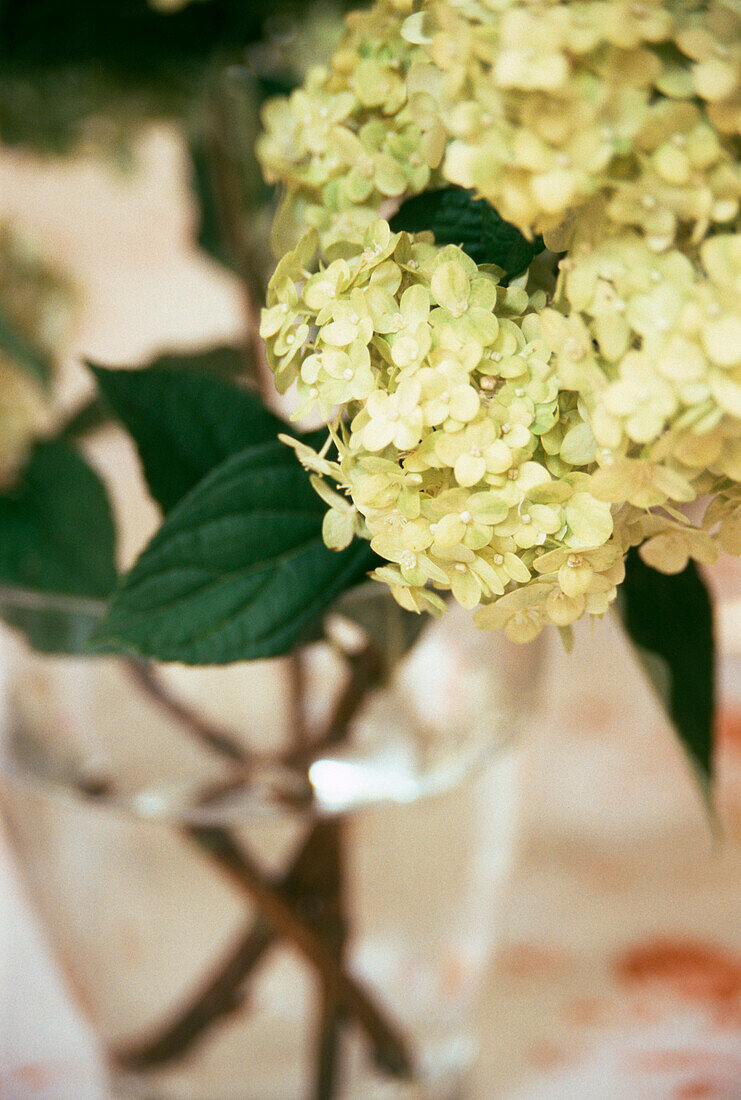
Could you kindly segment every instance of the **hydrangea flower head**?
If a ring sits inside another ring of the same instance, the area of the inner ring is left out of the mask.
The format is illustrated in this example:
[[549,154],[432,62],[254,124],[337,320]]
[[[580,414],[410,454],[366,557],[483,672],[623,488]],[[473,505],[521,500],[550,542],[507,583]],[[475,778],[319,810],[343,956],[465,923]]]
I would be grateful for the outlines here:
[[527,233],[556,231],[572,213],[599,197],[600,215],[620,226],[630,224],[665,246],[687,227],[698,238],[714,223],[729,225],[738,214],[741,187],[736,145],[727,138],[738,131],[741,66],[739,16],[725,0],[718,0],[711,8],[654,0],[638,3],[621,0],[593,0],[589,3],[520,0],[459,4],[437,0],[425,14],[411,17],[406,36],[423,40],[436,63],[447,75],[446,91],[456,104],[447,117],[451,139],[443,168],[446,178],[481,193],[505,217]]
[[[594,606],[604,607],[615,594],[614,567],[621,555],[614,545],[597,562],[578,590],[561,587],[562,563],[583,551],[590,555],[609,544],[614,530],[610,507],[590,493],[592,448],[561,449],[557,476],[550,471],[551,457],[543,442],[562,418],[557,375],[526,285],[501,287],[494,272],[482,270],[457,246],[438,247],[391,231],[386,221],[376,221],[354,253],[341,260],[322,261],[316,235],[310,233],[276,270],[262,324],[270,361],[281,390],[295,382],[301,399],[298,417],[318,406],[328,420],[337,458],[333,461],[299,443],[296,450],[335,516],[325,522],[325,538],[339,550],[359,533],[387,563],[375,572],[406,608],[440,610],[439,592],[449,591],[466,608],[495,603],[509,590],[531,587],[540,596],[540,620],[566,625]],[[571,431],[581,423],[575,411]]]
[[[324,539],[339,549],[359,534],[386,560],[374,573],[409,610],[441,612],[445,591],[474,612],[477,623],[526,642],[550,622],[565,630],[584,614],[602,615],[616,595],[628,549],[639,546],[646,563],[670,573],[741,547],[741,241],[740,230],[741,17],[733,0],[587,0],[433,0],[421,9],[388,0],[352,19],[336,58],[292,98],[269,107],[262,155],[270,179],[282,181],[293,223],[315,227],[277,266],[262,327],[279,390],[296,385],[300,417],[318,409],[330,426],[327,444],[319,453],[292,441],[328,507]],[[468,188],[532,240],[538,232],[561,257],[555,277],[533,270],[507,284],[493,266],[478,265],[456,245],[437,246],[431,233],[394,234],[387,220],[407,197],[448,185]],[[701,496],[709,500],[701,523],[685,509]]]
[[613,502],[628,501],[640,507],[654,507],[668,500],[687,502],[696,496],[691,483],[703,474],[738,479],[741,426],[741,237],[722,233],[705,240],[695,259],[675,248],[657,255],[638,234],[623,234],[565,260],[561,266],[562,309],[546,309],[541,320],[558,359],[561,381],[580,393],[597,446],[596,457],[602,468],[596,479],[600,492]]
[[265,129],[256,149],[267,182],[280,182],[286,190],[277,233],[282,240],[295,239],[308,225],[318,229],[323,246],[359,242],[385,202],[422,191],[434,180],[444,151],[445,133],[436,96],[443,82],[420,49],[401,37],[401,25],[411,6],[403,0],[385,0],[369,11],[349,15],[346,34],[328,67],[314,66],[303,85],[288,97],[269,101],[262,116]]

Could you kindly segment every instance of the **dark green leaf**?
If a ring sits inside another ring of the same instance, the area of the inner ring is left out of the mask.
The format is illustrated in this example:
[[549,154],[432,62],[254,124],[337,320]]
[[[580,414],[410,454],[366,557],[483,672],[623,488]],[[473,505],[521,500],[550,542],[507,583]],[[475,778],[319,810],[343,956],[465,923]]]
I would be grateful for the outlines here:
[[242,348],[227,345],[207,349],[201,352],[164,354],[152,362],[150,369],[158,369],[178,372],[184,369],[211,375],[230,381],[243,375],[244,371],[244,353]]
[[356,543],[340,554],[326,549],[321,538],[321,523],[326,507],[315,493],[291,450],[275,442],[247,448],[215,469],[167,515],[162,526],[114,596],[111,612],[96,634],[91,646],[98,652],[114,651],[194,664],[218,664],[277,655],[289,651],[309,622],[324,610],[340,592],[358,582],[376,561],[367,543]]
[[545,247],[541,237],[529,242],[514,226],[503,220],[484,199],[475,199],[472,192],[455,186],[421,193],[406,200],[391,220],[390,225],[394,231],[420,232],[431,231],[438,245],[457,244],[478,264],[494,264],[502,268],[510,279],[524,272],[533,259]]
[[150,491],[166,513],[206,475],[229,456],[249,446],[273,441],[285,425],[269,412],[254,395],[211,375],[183,367],[213,368],[215,359],[230,360],[240,354],[231,349],[220,349],[204,355],[159,360],[150,368],[142,370],[109,370],[93,367],[101,391],[136,442]]
[[198,245],[220,263],[232,268],[234,259],[224,238],[224,232],[219,215],[214,187],[213,172],[203,141],[192,141],[190,148],[192,167],[192,176],[191,187],[199,210]]
[[[265,232],[259,226],[266,223],[264,205],[272,200],[273,190],[265,184],[255,150],[260,130],[261,95],[258,81],[247,67],[233,65],[218,79],[214,80],[203,108],[200,130],[191,137],[192,191],[200,212],[198,245],[218,261],[243,276],[247,274],[259,276],[261,301],[273,266],[265,263],[260,247]],[[245,269],[248,262],[253,270],[247,273]]]
[[631,549],[626,560],[626,578],[620,589],[620,611],[627,633],[651,665],[660,662],[661,675],[666,685],[666,701],[669,714],[685,747],[704,781],[710,777],[714,710],[714,639],[712,605],[707,589],[694,564],[690,562],[683,572],[668,576],[649,568],[642,560],[637,550]]
[[15,327],[9,320],[0,305],[0,353],[7,357],[16,365],[43,383],[48,382],[51,372],[51,366],[48,356],[29,342]]
[[107,597],[115,583],[114,546],[115,539],[113,522],[105,490],[98,476],[75,450],[60,441],[37,444],[18,482],[10,494],[0,497],[0,584],[21,586],[42,591],[85,597]]
[[79,651],[90,632],[99,608],[97,602],[108,596],[116,583],[114,525],[104,486],[95,473],[73,449],[61,442],[38,444],[12,493],[0,497],[0,609],[5,620],[25,630],[35,647],[53,651]]
[[111,420],[111,411],[104,401],[96,395],[88,401],[79,406],[65,422],[60,431],[60,437],[66,441],[72,442],[93,433]]

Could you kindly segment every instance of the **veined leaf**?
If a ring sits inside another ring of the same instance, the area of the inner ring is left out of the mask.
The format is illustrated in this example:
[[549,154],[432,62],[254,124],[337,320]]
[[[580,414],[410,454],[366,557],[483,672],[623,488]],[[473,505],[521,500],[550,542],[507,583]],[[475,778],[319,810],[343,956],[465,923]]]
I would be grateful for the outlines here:
[[219,664],[278,655],[289,651],[307,625],[342,591],[359,581],[377,562],[367,543],[355,543],[341,554],[327,550],[321,538],[321,523],[326,508],[290,450],[278,442],[249,447],[225,461],[202,480],[165,518],[164,523],[114,595],[110,614],[93,637],[92,648],[98,652],[121,652],[194,664]]
[[714,710],[714,640],[712,606],[707,589],[694,563],[690,562],[682,573],[666,576],[645,565],[636,549],[631,549],[626,560],[626,577],[619,590],[619,608],[626,631],[647,660],[649,667],[658,660],[665,685],[665,702],[672,721],[688,753],[704,782],[708,781],[711,771]]
[[240,355],[232,349],[218,349],[201,355],[163,358],[150,368],[139,370],[115,370],[92,367],[103,395],[135,440],[152,494],[166,513],[207,474],[229,456],[249,446],[273,441],[286,426],[266,409],[258,398],[213,374],[219,363],[231,362]]
[[472,192],[455,186],[426,192],[407,199],[389,223],[395,232],[403,230],[412,233],[431,231],[438,245],[457,244],[478,264],[494,264],[502,268],[511,279],[525,271],[534,257],[545,248],[541,237],[529,242],[517,228],[502,219],[484,199],[475,199]]
[[4,619],[25,631],[35,648],[56,652],[78,652],[83,647],[98,614],[98,602],[108,597],[116,582],[114,524],[105,488],[97,475],[74,449],[60,441],[37,444],[13,491],[0,497],[0,610]]
[[74,449],[61,442],[46,442],[36,446],[17,483],[8,495],[0,496],[0,583],[73,596],[106,598],[115,584],[114,546],[115,540],[114,526],[105,490],[98,476]]

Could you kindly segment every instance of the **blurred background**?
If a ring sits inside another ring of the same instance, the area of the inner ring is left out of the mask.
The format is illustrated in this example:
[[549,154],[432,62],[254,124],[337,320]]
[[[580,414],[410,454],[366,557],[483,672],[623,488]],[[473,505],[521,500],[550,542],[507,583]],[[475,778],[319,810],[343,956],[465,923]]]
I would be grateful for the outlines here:
[[[194,0],[189,4],[135,0],[0,0],[0,221],[5,265],[21,265],[20,286],[36,286],[31,326],[55,362],[48,414],[52,422],[79,411],[82,447],[109,487],[119,523],[119,565],[127,567],[158,524],[158,511],[146,493],[132,443],[100,419],[85,361],[135,368],[162,357],[233,347],[246,377],[261,377],[254,318],[272,262],[269,237],[274,198],[260,180],[252,152],[262,100],[299,84],[308,66],[325,57],[341,33],[341,8],[307,1],[299,6],[241,0]],[[498,945],[475,1005],[481,1052],[470,1094],[478,1100],[741,1098],[741,567],[724,558],[709,576],[717,602],[719,706],[717,733],[714,836],[694,779],[614,618],[581,625],[571,656],[551,637],[541,654],[536,697],[517,751],[512,783],[497,788],[517,818],[505,883],[479,920],[490,922]],[[78,915],[86,860],[75,843],[59,844],[53,889],[23,878],[24,854],[53,836],[65,812],[6,791],[9,823],[0,830],[0,1096],[86,1099],[103,1095],[100,1052],[87,1020],[101,1006],[88,1003],[96,983],[80,981],[79,938],[50,935],[43,919],[56,909]],[[142,894],[157,877],[179,874],[133,836],[95,841],[132,854],[126,887]],[[148,980],[124,892],[118,912],[112,906],[110,963]],[[193,907],[192,957],[206,950],[215,912],[228,931],[232,901],[225,895]],[[191,699],[208,715],[220,688],[204,674],[202,683],[187,681]],[[424,842],[434,847],[444,811],[430,819]],[[284,687],[262,685],[271,708],[280,708]]]

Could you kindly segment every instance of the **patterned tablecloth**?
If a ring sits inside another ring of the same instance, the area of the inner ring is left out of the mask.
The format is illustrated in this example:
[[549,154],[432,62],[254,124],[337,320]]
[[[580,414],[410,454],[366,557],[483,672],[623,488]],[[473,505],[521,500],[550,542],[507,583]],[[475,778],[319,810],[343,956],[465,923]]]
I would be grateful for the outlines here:
[[[741,574],[726,561],[713,574],[720,601],[722,704],[717,755],[719,804],[725,839],[714,842],[687,767],[614,621],[582,627],[572,656],[551,645],[541,705],[523,749],[517,853],[496,914],[501,944],[489,972],[481,1010],[482,1054],[473,1095],[481,1100],[741,1100]],[[182,193],[183,168],[179,149],[167,134],[155,133],[142,151],[143,173],[132,179],[114,179],[110,171],[88,163],[50,170],[7,152],[0,157],[0,208],[16,213],[49,241],[61,260],[74,267],[87,296],[77,340],[79,351],[107,361],[141,360],[160,347],[226,338],[239,327],[239,297],[230,281],[189,247],[190,214]],[[105,1096],[102,1068],[93,1038],[49,950],[22,886],[8,844],[0,837],[0,1096],[4,1100],[96,1100]],[[155,518],[145,503],[117,493],[117,504],[129,521],[122,554],[128,560]],[[71,362],[69,372],[70,401],[78,397],[86,383]],[[101,466],[120,464],[122,456],[100,453]],[[90,228],[82,244],[76,233],[83,220]]]

